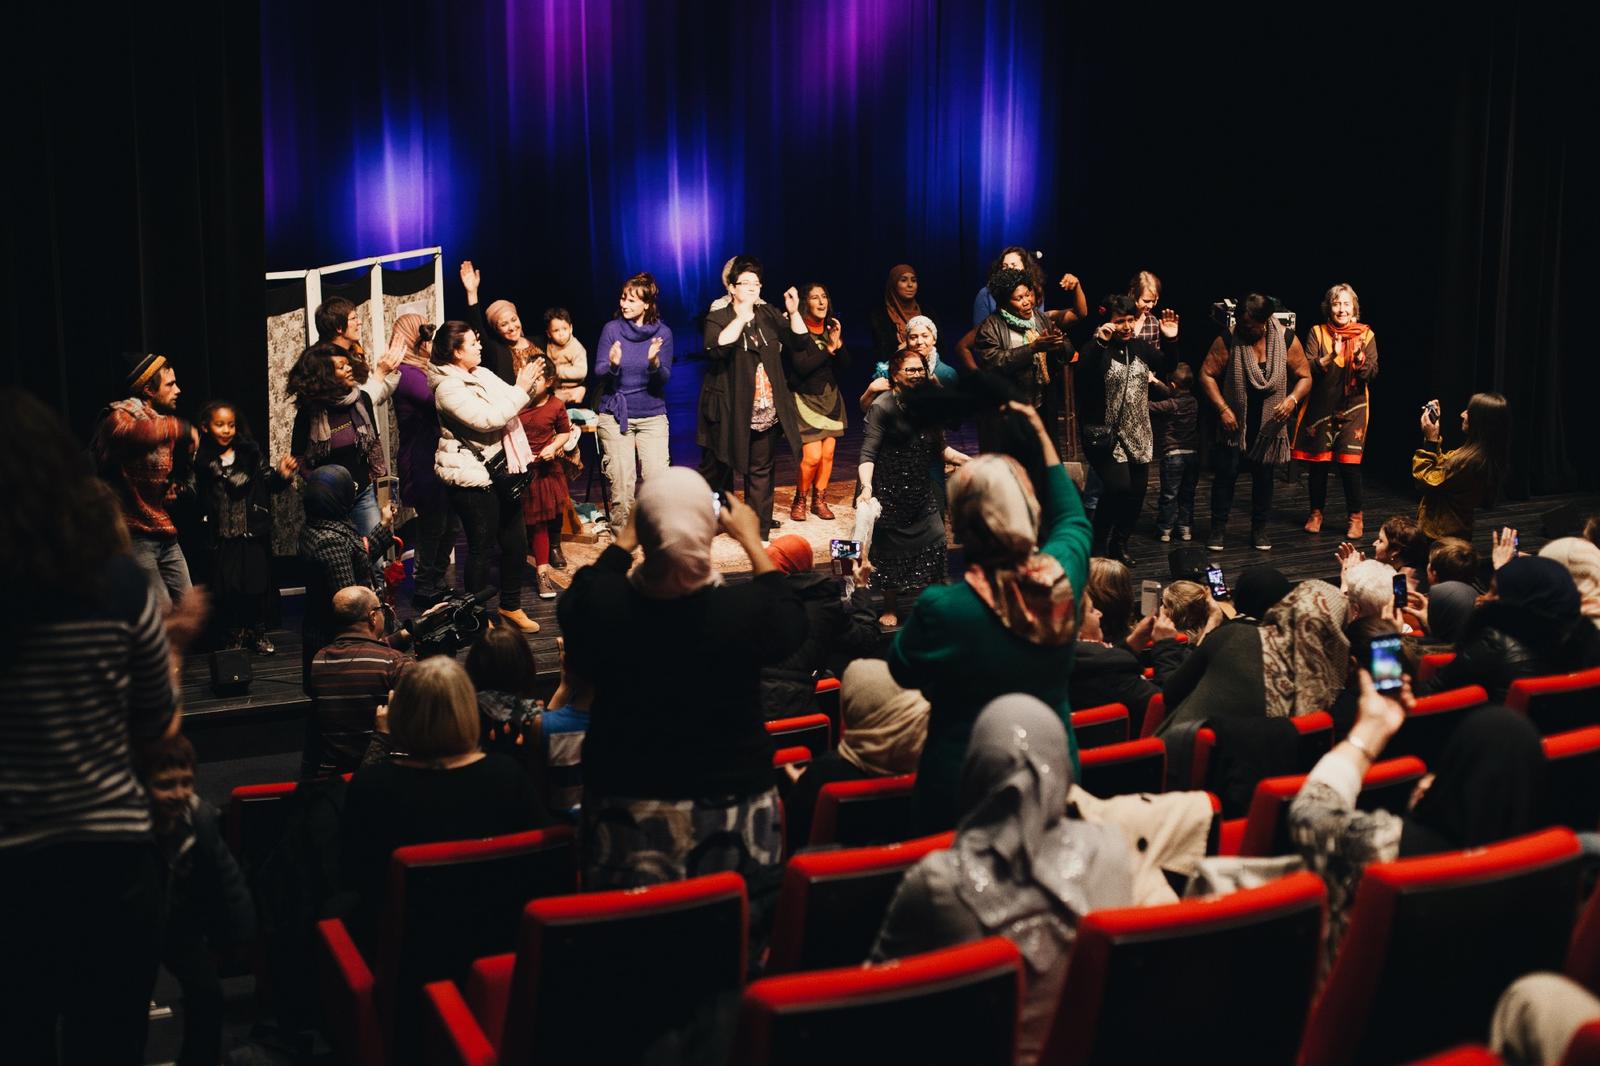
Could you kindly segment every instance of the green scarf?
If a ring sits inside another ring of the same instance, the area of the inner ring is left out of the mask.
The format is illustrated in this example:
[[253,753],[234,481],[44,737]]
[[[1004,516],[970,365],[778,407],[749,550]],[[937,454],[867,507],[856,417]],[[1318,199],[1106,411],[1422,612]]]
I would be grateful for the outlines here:
[[1025,333],[1029,330],[1037,330],[1036,319],[1025,319],[1018,317],[1002,306],[996,309],[1007,324],[1019,332]]

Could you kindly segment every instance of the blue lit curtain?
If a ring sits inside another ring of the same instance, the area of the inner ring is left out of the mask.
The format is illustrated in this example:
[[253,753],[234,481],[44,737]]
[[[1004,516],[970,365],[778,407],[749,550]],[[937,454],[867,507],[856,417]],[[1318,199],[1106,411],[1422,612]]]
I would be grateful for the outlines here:
[[649,269],[661,283],[664,314],[679,331],[720,292],[720,265],[735,252],[750,251],[768,262],[768,299],[777,300],[778,286],[813,278],[829,284],[848,330],[862,328],[892,263],[911,262],[922,276],[924,306],[962,332],[986,263],[1008,242],[1052,248],[1061,81],[1051,60],[1063,21],[1046,3],[1026,0],[767,0],[734,5],[634,0],[461,0],[450,5],[267,0],[263,9],[263,101],[268,267],[276,270],[441,243],[450,262],[449,310],[460,307],[452,265],[469,256],[484,270],[486,296],[518,299],[525,317],[551,303],[578,311],[580,336],[591,341],[626,275]]

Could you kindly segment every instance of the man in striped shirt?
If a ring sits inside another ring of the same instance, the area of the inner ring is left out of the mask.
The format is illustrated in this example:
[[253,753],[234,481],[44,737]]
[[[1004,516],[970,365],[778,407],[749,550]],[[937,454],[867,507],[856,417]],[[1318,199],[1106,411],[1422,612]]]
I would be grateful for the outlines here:
[[339,590],[333,597],[333,615],[338,631],[333,640],[319,651],[312,660],[308,689],[313,701],[315,737],[308,736],[305,770],[314,774],[319,766],[332,766],[336,772],[352,771],[359,766],[373,736],[376,707],[386,703],[410,657],[384,642],[385,620],[377,593],[363,585],[352,585]]

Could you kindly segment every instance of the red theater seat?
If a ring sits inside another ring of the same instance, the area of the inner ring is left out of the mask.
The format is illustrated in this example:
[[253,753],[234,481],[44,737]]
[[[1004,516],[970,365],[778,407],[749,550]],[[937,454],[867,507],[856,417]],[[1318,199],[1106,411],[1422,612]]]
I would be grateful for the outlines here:
[[1081,786],[1091,794],[1102,798],[1115,795],[1163,791],[1165,786],[1166,754],[1164,742],[1158,738],[1150,737],[1080,752]]
[[1155,730],[1165,718],[1166,711],[1163,693],[1158,692],[1151,696],[1145,707],[1139,737],[1144,738],[1152,736]]
[[1402,1063],[1483,1036],[1499,997],[1514,979],[1532,971],[1558,969],[1567,950],[1577,896],[1579,843],[1570,830],[1552,829],[1488,847],[1371,865],[1363,873],[1338,955],[1311,1012],[1299,1054],[1302,1066],[1342,1063]]
[[799,766],[812,761],[812,754],[809,748],[803,746],[781,747],[773,753],[772,764],[776,770],[788,766]]
[[524,910],[514,952],[477,960],[463,988],[447,980],[426,985],[421,1055],[428,1064],[635,1063],[666,1034],[707,1013],[719,998],[735,995],[744,983],[748,911],[744,880],[728,872],[636,889],[607,891],[534,900]]
[[818,679],[814,685],[818,709],[829,718],[833,736],[842,736],[842,720],[840,700],[841,678],[830,676]]
[[906,870],[929,852],[950,847],[955,833],[946,833],[914,840],[875,847],[801,853],[792,858],[785,867],[777,904],[767,970],[769,974],[860,964],[866,960],[890,902]]
[[[1333,719],[1327,711],[1317,711],[1309,714],[1288,719],[1298,735],[1295,770],[1307,774],[1319,758],[1332,748]],[[1217,749],[1218,735],[1211,727],[1202,727],[1196,731],[1192,749],[1189,788],[1215,790],[1219,783],[1210,779],[1213,754]]]
[[1399,729],[1385,747],[1385,753],[1392,756],[1413,755],[1432,765],[1437,763],[1446,743],[1456,727],[1474,711],[1487,704],[1488,696],[1484,687],[1473,685],[1437,693],[1417,699]]
[[1417,682],[1428,682],[1442,668],[1454,660],[1456,656],[1454,652],[1446,653],[1429,653],[1424,655],[1419,662]]
[[1071,712],[1070,720],[1080,750],[1124,742],[1129,739],[1130,719],[1129,709],[1119,702]]
[[1564,972],[1569,978],[1585,987],[1593,994],[1600,996],[1600,890],[1594,890],[1590,895],[1579,916],[1566,957]]
[[1507,692],[1506,705],[1527,714],[1542,734],[1548,735],[1600,724],[1600,667],[1578,672],[1534,678],[1524,678],[1513,681]]
[[820,1063],[960,1063],[964,1066],[1011,1066],[1014,1059],[1019,1009],[1024,991],[1023,963],[1016,947],[1003,937],[995,937],[868,967],[858,966],[766,978],[749,985],[742,1000],[733,1062],[746,1066],[813,1066]]
[[886,844],[907,840],[911,834],[911,798],[917,776],[912,774],[828,783],[818,793],[808,844],[813,845],[835,844],[852,847]]
[[1580,832],[1600,830],[1600,725],[1545,737],[1543,743],[1547,767],[1546,790],[1546,817],[1549,824],[1566,826]]
[[1325,888],[1320,878],[1304,871],[1260,887],[1222,896],[1151,907],[1133,907],[1090,912],[1081,921],[1051,1035],[1040,1062],[1063,1065],[1224,1061],[1231,1063],[1284,1063],[1292,1061],[1313,989],[1325,911]]
[[329,919],[318,924],[325,1026],[341,1062],[368,1064],[417,1061],[414,1056],[421,1004],[420,990],[427,981],[464,977],[474,959],[512,946],[520,913],[530,898],[573,892],[577,885],[574,829],[564,826],[486,839],[411,846],[396,849],[390,862],[374,968],[358,951],[341,919]]
[[[1265,779],[1257,784],[1237,852],[1241,856],[1256,857],[1292,854],[1296,850],[1289,836],[1287,812],[1294,798],[1303,786],[1308,775],[1302,774]],[[1362,788],[1357,798],[1357,808],[1364,810],[1384,809],[1403,814],[1414,786],[1427,772],[1425,764],[1414,757],[1403,757],[1372,764],[1363,777]]]
[[226,816],[226,832],[229,845],[245,871],[253,870],[282,836],[288,809],[284,801],[293,793],[299,782],[286,782],[235,787],[232,791]]
[[820,713],[767,721],[765,725],[777,748],[781,749],[796,746],[807,747],[815,758],[833,750],[832,732],[828,717]]

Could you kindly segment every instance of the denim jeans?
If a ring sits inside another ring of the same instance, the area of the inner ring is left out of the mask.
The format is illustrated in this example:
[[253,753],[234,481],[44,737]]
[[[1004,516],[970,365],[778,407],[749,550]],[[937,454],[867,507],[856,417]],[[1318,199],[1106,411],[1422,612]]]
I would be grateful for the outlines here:
[[369,481],[367,485],[358,492],[355,498],[350,517],[359,535],[366,537],[381,523],[381,513],[376,499],[375,484]]
[[190,575],[186,560],[176,537],[134,533],[131,537],[131,554],[138,565],[146,572],[156,593],[159,609],[164,613],[170,608],[174,600],[182,597],[191,587]]
[[1248,459],[1241,449],[1219,445],[1214,449],[1215,461],[1215,475],[1211,492],[1211,530],[1225,530],[1232,508],[1237,478],[1246,470],[1250,473],[1252,484],[1251,531],[1265,528],[1270,517],[1273,495],[1275,464],[1258,463]]
[[1196,452],[1164,455],[1160,461],[1160,480],[1157,525],[1160,532],[1169,533],[1176,527],[1192,528],[1194,503],[1199,471],[1199,458]]
[[1086,478],[1084,490],[1082,494],[1083,504],[1086,511],[1092,512],[1096,510],[1104,487],[1100,475],[1093,465],[1086,464]]
[[610,496],[607,522],[614,531],[625,526],[633,505],[637,483],[669,468],[669,428],[667,415],[629,419],[627,432],[622,432],[614,415],[600,414],[597,423],[597,435],[600,445],[602,470],[607,480]]

